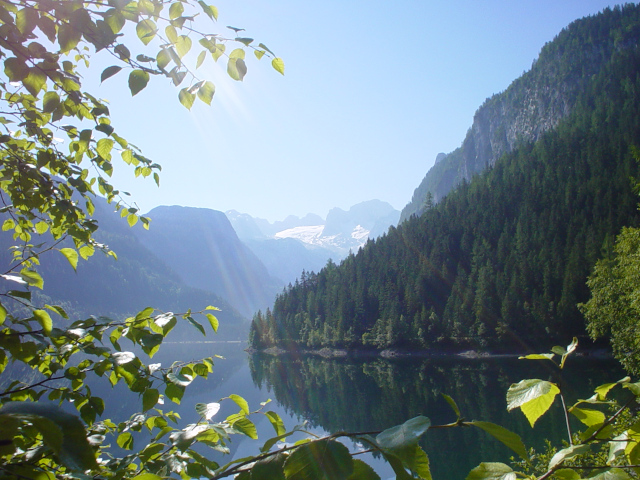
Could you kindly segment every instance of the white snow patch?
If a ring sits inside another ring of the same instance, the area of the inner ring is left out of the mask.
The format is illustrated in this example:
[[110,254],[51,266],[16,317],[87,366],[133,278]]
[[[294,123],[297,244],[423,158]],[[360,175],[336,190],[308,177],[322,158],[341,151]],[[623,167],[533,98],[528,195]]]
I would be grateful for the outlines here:
[[367,238],[368,238],[370,231],[361,226],[362,225],[357,225],[354,229],[351,234],[351,237],[356,240],[363,241],[363,243],[365,243]]

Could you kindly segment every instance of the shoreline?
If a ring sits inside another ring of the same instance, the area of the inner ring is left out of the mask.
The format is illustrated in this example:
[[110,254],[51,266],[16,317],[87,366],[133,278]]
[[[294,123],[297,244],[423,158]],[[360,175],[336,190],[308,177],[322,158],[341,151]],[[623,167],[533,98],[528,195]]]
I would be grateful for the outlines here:
[[[470,349],[458,350],[451,349],[413,350],[404,350],[390,349],[378,350],[370,349],[362,350],[356,349],[352,350],[346,349],[324,347],[320,349],[303,349],[289,350],[278,347],[270,347],[266,349],[258,350],[250,347],[244,350],[250,354],[263,354],[273,356],[283,356],[297,354],[316,356],[328,359],[349,358],[376,357],[387,359],[402,358],[438,358],[483,359],[518,357],[528,354],[521,352],[496,352]],[[607,359],[614,359],[611,350],[600,348],[592,348],[574,353],[576,357]]]

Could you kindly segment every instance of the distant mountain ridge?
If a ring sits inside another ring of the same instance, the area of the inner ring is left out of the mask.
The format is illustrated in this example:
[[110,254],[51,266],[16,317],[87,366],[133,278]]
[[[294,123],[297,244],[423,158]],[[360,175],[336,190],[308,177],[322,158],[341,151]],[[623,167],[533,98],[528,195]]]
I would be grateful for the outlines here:
[[636,47],[637,41],[634,31],[637,27],[627,22],[631,30],[625,35],[610,36],[613,26],[626,21],[621,9],[610,12],[602,21],[608,23],[597,31],[589,28],[591,17],[576,20],[558,34],[555,39],[544,46],[531,69],[513,82],[505,91],[486,100],[474,116],[473,123],[460,147],[447,155],[439,154],[434,165],[413,193],[412,201],[402,209],[401,222],[415,214],[420,215],[425,211],[427,195],[431,193],[434,203],[438,202],[455,187],[492,165],[504,154],[513,151],[519,144],[537,141],[542,134],[557,126],[559,122],[573,111],[580,94],[591,77],[601,71],[614,52]]
[[273,223],[231,210],[226,214],[241,240],[245,242],[263,262],[274,276],[281,279],[286,283],[292,283],[299,277],[303,269],[307,271],[317,271],[323,267],[330,258],[334,261],[340,261],[351,251],[355,253],[369,238],[373,239],[385,233],[389,227],[397,223],[400,213],[389,204],[379,200],[370,200],[353,206],[347,211],[337,208],[332,209],[328,214],[326,220],[315,214],[308,214],[301,218],[291,215],[283,221]]

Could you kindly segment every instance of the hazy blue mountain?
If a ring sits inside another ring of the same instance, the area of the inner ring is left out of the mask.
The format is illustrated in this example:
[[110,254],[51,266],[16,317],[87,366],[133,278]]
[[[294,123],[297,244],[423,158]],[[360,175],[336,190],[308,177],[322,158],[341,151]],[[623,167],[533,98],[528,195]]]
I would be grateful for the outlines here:
[[[87,317],[91,315],[120,319],[135,313],[149,306],[177,313],[185,312],[190,308],[196,311],[212,304],[222,310],[217,315],[221,324],[219,334],[215,339],[245,339],[249,321],[218,295],[201,288],[194,288],[184,283],[176,272],[147,248],[144,231],[139,223],[132,229],[104,200],[96,199],[94,203],[96,207],[95,217],[101,226],[95,235],[96,240],[109,246],[117,255],[117,260],[98,252],[87,261],[80,261],[75,273],[64,257],[54,250],[40,256],[41,264],[39,269],[45,280],[44,292],[34,289],[33,293],[38,301],[62,305],[74,319]],[[185,321],[172,332],[172,340],[199,340],[203,337]],[[10,261],[7,249],[12,242],[10,235],[0,235],[0,260],[7,266]],[[3,282],[0,286],[3,290],[14,289],[20,286],[12,282]]]
[[251,250],[241,242],[224,213],[210,209],[174,206],[163,206],[152,209],[147,215],[152,219],[150,231],[138,230],[138,238],[156,255],[171,267],[187,285],[214,292],[223,298],[244,315],[250,316],[256,309],[268,307],[282,287],[282,283],[272,278],[266,268]]

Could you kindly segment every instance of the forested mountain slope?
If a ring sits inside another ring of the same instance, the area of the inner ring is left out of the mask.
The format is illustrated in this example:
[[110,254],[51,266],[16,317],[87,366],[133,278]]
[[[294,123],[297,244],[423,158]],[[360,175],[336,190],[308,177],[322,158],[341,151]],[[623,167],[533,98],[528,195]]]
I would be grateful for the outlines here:
[[613,55],[625,49],[633,49],[637,46],[639,13],[637,6],[630,5],[606,11],[596,17],[583,18],[574,22],[560,33],[553,42],[546,44],[531,69],[511,84],[505,92],[492,96],[476,112],[473,122],[461,146],[436,163],[428,172],[414,193],[411,201],[402,211],[401,221],[424,211],[427,195],[431,194],[433,201],[437,203],[453,188],[464,180],[469,180],[488,166],[493,165],[505,152],[510,152],[521,143],[536,141],[545,132],[553,128],[574,110],[584,89],[591,81],[591,77],[605,68]]
[[[588,299],[585,281],[595,261],[603,255],[622,226],[638,224],[637,197],[632,190],[630,178],[638,175],[638,166],[632,153],[633,146],[640,145],[640,7],[629,6],[571,24],[593,38],[616,38],[618,46],[603,66],[577,93],[571,113],[535,142],[523,142],[496,161],[492,168],[462,184],[421,216],[414,216],[338,265],[330,264],[317,274],[308,275],[277,298],[273,310],[255,316],[250,339],[259,348],[275,344],[316,348],[323,346],[389,348],[471,347],[484,346],[516,349],[570,340],[572,336],[584,333],[583,320],[575,305]],[[564,51],[573,34],[560,35],[547,49]],[[584,68],[559,62],[558,70]],[[599,50],[599,43],[585,45],[584,49]],[[570,61],[589,61],[589,57],[576,57]]]

